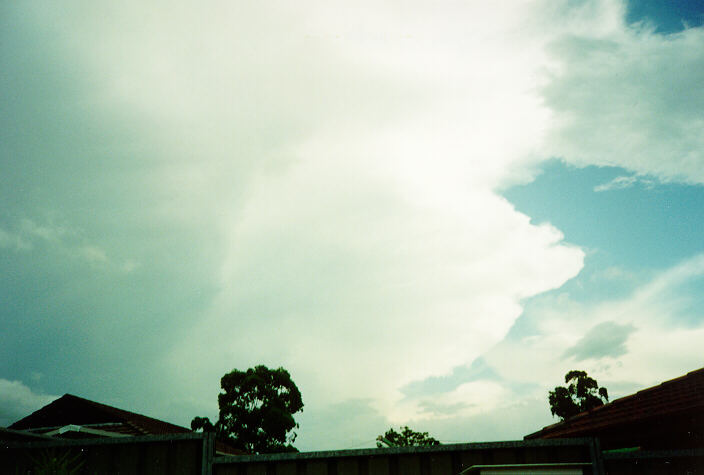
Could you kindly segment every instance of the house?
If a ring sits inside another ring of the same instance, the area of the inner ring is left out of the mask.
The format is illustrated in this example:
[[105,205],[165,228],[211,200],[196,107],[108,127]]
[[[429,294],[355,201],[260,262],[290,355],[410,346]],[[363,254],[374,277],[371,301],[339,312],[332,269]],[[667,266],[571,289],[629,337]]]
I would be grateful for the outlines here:
[[419,474],[498,473],[517,467],[540,473],[598,473],[599,459],[592,439],[505,442],[466,444],[451,444],[429,447],[409,447],[301,453],[246,455],[216,442],[212,433],[196,433],[186,428],[68,394],[14,423],[6,430],[8,438],[0,444],[0,473],[25,472],[36,469],[46,451],[80,463],[86,473],[187,473],[211,475],[278,473],[338,474],[399,475],[415,473]]
[[[191,429],[153,418],[69,394],[65,395],[9,426],[3,437],[13,435],[17,437],[21,434],[67,439],[120,438],[147,436],[156,436],[194,433]],[[243,453],[224,443],[217,441],[216,446],[216,453],[220,454],[235,455]]]
[[8,429],[61,438],[127,437],[132,436],[175,434],[193,432],[187,428],[82,398],[69,394],[65,395],[9,426]]
[[196,433],[182,427],[70,395],[66,395],[0,432],[0,473],[25,473],[36,468],[46,451],[80,463],[85,473],[183,473],[207,475],[234,475],[289,474],[293,473],[351,475],[456,475],[528,473],[536,474],[675,473],[704,473],[704,368],[638,392],[528,435],[521,441],[482,442],[421,447],[399,447],[300,453],[245,455],[229,452],[215,441],[214,433]]
[[704,447],[704,367],[658,385],[618,399],[592,410],[583,412],[567,420],[545,427],[541,430],[525,436],[525,440],[582,437],[594,437],[599,439],[603,450],[630,448],[638,448],[646,450],[695,449]]

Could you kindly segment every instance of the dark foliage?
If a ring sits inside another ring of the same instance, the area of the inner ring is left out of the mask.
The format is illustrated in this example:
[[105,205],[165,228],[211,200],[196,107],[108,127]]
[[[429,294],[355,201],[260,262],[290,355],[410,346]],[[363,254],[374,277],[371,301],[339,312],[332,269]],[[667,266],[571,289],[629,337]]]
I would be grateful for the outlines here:
[[272,370],[263,365],[259,365],[244,372],[235,369],[221,378],[222,391],[218,396],[220,414],[217,423],[213,425],[206,417],[195,417],[191,423],[192,430],[214,431],[219,438],[244,451],[255,454],[298,451],[292,445],[296,438],[295,429],[299,427],[293,416],[303,408],[302,395],[286,369],[280,368]]
[[382,442],[386,442],[389,446],[429,446],[440,445],[440,442],[434,438],[429,436],[428,432],[417,432],[412,430],[407,426],[399,427],[400,433],[391,428],[382,436],[378,436],[377,441],[377,447],[382,447]]
[[561,386],[555,387],[554,391],[549,392],[549,402],[552,415],[556,415],[562,420],[568,419],[581,412],[590,410],[600,406],[609,401],[607,389],[603,387],[599,388],[597,381],[587,375],[586,371],[580,371],[574,370],[569,372],[565,376],[566,387]]
[[195,417],[191,422],[191,429],[195,431],[202,430],[205,432],[215,432],[216,430],[215,426],[211,422],[208,417]]

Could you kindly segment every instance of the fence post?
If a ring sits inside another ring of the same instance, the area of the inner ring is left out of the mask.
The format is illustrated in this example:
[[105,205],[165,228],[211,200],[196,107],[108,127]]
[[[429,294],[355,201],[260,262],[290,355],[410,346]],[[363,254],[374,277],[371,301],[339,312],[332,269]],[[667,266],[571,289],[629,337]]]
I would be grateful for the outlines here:
[[214,454],[215,450],[215,434],[212,432],[208,432],[204,431],[203,434],[202,457],[202,462],[201,475],[212,475],[213,459]]
[[592,470],[594,475],[604,475],[605,473],[602,452],[600,444],[600,440],[596,437],[593,437],[590,442],[590,453],[592,461]]

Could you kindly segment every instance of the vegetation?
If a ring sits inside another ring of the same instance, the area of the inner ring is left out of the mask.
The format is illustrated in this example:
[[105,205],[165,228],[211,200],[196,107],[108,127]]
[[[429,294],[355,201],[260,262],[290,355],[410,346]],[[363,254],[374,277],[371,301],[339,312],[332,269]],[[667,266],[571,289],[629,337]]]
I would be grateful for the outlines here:
[[605,387],[599,387],[596,380],[588,376],[585,371],[580,371],[575,370],[568,372],[565,376],[566,387],[560,386],[549,392],[548,398],[552,415],[557,416],[562,420],[568,419],[581,412],[593,409],[602,405],[608,401],[608,393]]
[[391,447],[400,446],[429,446],[440,445],[440,442],[434,438],[429,436],[428,432],[417,432],[412,430],[407,426],[399,427],[400,433],[391,428],[383,435],[379,435],[377,438],[377,447],[382,447],[382,442]]
[[63,451],[59,449],[46,449],[38,453],[36,458],[30,456],[30,460],[33,467],[32,473],[39,475],[71,475],[81,473],[81,468],[84,463],[81,452],[74,453],[69,449]]
[[240,449],[252,454],[298,451],[292,445],[297,435],[294,429],[299,427],[293,416],[303,409],[302,395],[285,368],[270,369],[263,365],[259,365],[244,372],[235,369],[221,378],[221,387],[223,391],[218,395],[219,411],[219,420],[213,425],[207,417],[195,417],[191,423],[192,430],[216,431],[217,437]]

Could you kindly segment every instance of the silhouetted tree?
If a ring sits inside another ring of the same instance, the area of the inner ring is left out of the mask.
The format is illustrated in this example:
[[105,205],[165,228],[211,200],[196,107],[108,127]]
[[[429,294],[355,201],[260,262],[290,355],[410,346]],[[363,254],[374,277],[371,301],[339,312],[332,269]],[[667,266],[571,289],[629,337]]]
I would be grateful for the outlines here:
[[587,375],[586,371],[580,371],[575,370],[568,372],[565,376],[566,387],[560,386],[549,392],[549,402],[552,415],[556,415],[562,420],[568,419],[581,412],[593,409],[602,405],[608,401],[608,393],[605,387],[599,388],[597,381]]
[[191,422],[191,429],[195,431],[202,430],[205,432],[215,432],[216,430],[215,426],[211,422],[208,417],[195,417]]
[[382,442],[390,446],[429,446],[440,445],[439,441],[428,435],[428,432],[417,432],[412,430],[407,426],[399,427],[400,433],[391,428],[383,435],[377,436],[377,447],[382,447]]
[[299,427],[293,416],[303,408],[302,395],[286,369],[280,368],[272,370],[263,365],[259,365],[244,372],[235,369],[221,378],[221,387],[223,391],[218,395],[219,411],[219,420],[213,425],[207,417],[195,417],[191,423],[192,430],[216,431],[217,436],[234,446],[249,453],[269,453],[298,451],[291,444],[295,441],[297,434],[292,430]]

